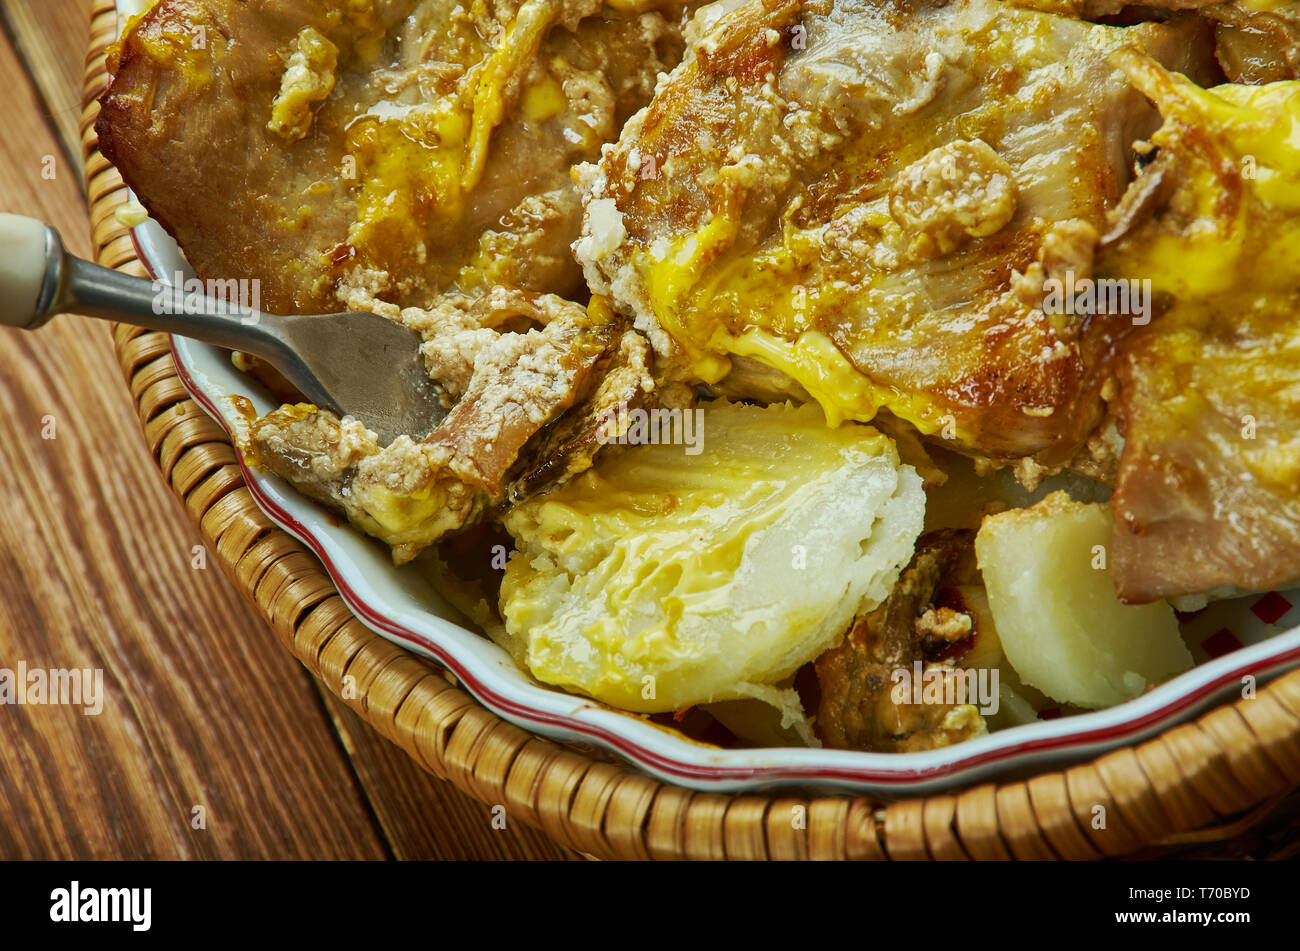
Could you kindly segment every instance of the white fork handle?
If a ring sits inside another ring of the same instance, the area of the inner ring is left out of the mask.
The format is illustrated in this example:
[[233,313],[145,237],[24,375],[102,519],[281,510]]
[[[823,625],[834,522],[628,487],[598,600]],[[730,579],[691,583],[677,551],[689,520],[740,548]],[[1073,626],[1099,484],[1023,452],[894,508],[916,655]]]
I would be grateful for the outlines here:
[[186,298],[182,309],[175,310],[170,292],[165,294],[163,285],[106,268],[67,253],[57,231],[43,222],[22,216],[0,213],[0,326],[36,330],[56,314],[67,312],[124,322],[154,330],[180,334],[228,348],[248,351],[276,363],[286,354],[286,344],[280,335],[281,319],[199,295]]
[[39,317],[37,303],[47,279],[48,251],[48,228],[43,222],[23,216],[0,213],[0,325],[23,328],[32,325]]

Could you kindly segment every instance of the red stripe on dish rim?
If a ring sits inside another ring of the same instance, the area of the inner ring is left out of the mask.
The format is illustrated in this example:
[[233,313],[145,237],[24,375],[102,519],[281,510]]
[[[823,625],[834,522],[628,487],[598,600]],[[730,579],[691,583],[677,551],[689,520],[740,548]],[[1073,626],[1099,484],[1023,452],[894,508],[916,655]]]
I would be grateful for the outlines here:
[[[176,351],[173,334],[168,339],[176,370],[186,389],[218,423],[231,440],[243,477],[252,495],[267,515],[306,544],[322,563],[350,609],[369,627],[400,641],[420,646],[459,678],[479,700],[500,713],[508,713],[527,722],[558,727],[616,751],[633,762],[670,776],[718,782],[752,780],[818,782],[854,782],[899,787],[939,779],[1032,752],[1062,752],[1072,747],[1096,744],[1114,746],[1164,720],[1174,717],[1247,674],[1258,673],[1300,659],[1300,647],[1229,670],[1212,681],[1173,700],[1144,715],[1122,723],[1058,737],[1025,740],[1014,745],[972,754],[938,766],[884,771],[865,767],[761,767],[701,766],[666,757],[600,725],[532,708],[496,693],[463,668],[462,664],[435,642],[388,619],[365,600],[349,584],[313,532],[266,495],[252,475],[222,413],[190,375]],[[131,228],[131,238],[138,258],[154,280],[158,278]]]

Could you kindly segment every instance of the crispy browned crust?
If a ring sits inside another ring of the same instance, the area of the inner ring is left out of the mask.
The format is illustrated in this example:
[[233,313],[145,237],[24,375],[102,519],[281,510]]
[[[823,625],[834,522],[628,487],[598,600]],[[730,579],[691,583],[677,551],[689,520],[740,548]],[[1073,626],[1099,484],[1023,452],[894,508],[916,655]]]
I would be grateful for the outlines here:
[[474,380],[465,394],[425,442],[446,450],[461,462],[457,471],[462,480],[496,499],[501,497],[505,479],[527,442],[540,432],[545,424],[571,407],[598,365],[618,341],[622,327],[618,321],[595,323],[577,307],[573,308],[581,317],[555,320],[540,332],[534,331],[531,336],[506,335],[498,339],[519,342],[520,350],[506,349],[499,363],[492,363],[490,352],[476,360]]
[[648,406],[657,401],[649,361],[649,346],[636,331],[613,327],[619,343],[607,350],[598,366],[593,366],[587,375],[590,385],[580,400],[528,443],[511,472],[501,508],[512,506],[544,492],[591,467],[596,455],[606,444],[605,434],[611,423],[631,408]]

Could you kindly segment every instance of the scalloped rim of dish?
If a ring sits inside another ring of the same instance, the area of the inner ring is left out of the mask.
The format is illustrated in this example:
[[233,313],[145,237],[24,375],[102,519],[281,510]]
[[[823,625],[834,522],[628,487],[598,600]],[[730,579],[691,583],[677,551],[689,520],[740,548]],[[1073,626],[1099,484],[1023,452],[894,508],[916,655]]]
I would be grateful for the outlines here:
[[[663,781],[702,790],[734,791],[793,786],[855,791],[889,797],[931,792],[1012,772],[1027,773],[1050,765],[1082,760],[1150,737],[1239,691],[1243,677],[1252,676],[1260,683],[1300,664],[1300,626],[1201,664],[1134,699],[1108,709],[1013,727],[937,750],[893,754],[805,748],[722,749],[695,742],[630,713],[623,713],[533,681],[499,646],[453,619],[459,616],[413,567],[396,568],[382,545],[347,526],[274,475],[248,466],[237,441],[244,422],[231,400],[237,395],[252,399],[260,414],[274,405],[231,365],[225,350],[172,335],[171,348],[182,383],[195,400],[227,432],[253,499],[270,519],[313,551],[358,619],[376,633],[444,666],[487,708],[523,729],[566,742],[604,748]],[[138,257],[152,276],[192,273],[173,241],[155,221],[130,229]],[[128,2],[119,0],[119,19]]]

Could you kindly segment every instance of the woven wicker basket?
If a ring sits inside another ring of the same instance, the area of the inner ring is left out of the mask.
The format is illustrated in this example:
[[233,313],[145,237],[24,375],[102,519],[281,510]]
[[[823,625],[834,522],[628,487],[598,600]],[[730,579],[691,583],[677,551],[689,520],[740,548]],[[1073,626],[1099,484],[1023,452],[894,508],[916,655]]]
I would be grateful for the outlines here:
[[[1300,670],[1261,689],[1255,699],[1224,706],[1151,740],[1063,771],[884,805],[862,797],[706,794],[671,786],[531,735],[489,712],[435,667],[374,634],[353,617],[320,564],[301,544],[273,524],[253,503],[225,434],[189,397],[175,371],[166,335],[115,325],[114,343],[151,452],[233,583],[263,614],[286,647],[337,696],[346,673],[355,679],[348,705],[429,771],[488,804],[504,804],[510,816],[531,824],[566,846],[601,858],[1082,859],[1177,850],[1183,854],[1249,855],[1283,856],[1297,853],[1300,771]],[[93,126],[107,81],[104,50],[115,37],[116,18],[111,0],[95,0],[81,124],[93,244],[100,264],[143,275],[129,235],[113,212],[128,196],[120,176],[100,153]],[[1105,808],[1105,829],[1094,828],[1097,805]]]

